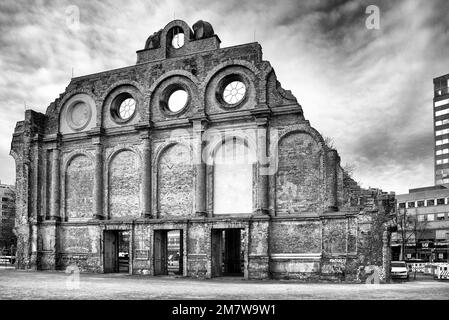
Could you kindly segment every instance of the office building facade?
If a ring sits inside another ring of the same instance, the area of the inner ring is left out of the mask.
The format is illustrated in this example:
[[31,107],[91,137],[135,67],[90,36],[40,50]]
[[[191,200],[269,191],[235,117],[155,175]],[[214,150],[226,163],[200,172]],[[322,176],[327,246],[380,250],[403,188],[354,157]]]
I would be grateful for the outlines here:
[[434,169],[435,185],[448,184],[449,182],[449,74],[447,74],[433,79],[434,87],[434,95],[433,104],[434,110],[433,114],[434,124]]

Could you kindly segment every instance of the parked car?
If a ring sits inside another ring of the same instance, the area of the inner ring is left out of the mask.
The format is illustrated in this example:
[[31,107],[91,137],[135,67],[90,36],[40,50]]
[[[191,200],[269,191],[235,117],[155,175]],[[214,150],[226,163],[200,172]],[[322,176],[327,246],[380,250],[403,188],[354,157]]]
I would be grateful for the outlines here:
[[404,279],[409,279],[409,275],[407,266],[405,262],[406,261],[392,261],[391,264],[391,278]]

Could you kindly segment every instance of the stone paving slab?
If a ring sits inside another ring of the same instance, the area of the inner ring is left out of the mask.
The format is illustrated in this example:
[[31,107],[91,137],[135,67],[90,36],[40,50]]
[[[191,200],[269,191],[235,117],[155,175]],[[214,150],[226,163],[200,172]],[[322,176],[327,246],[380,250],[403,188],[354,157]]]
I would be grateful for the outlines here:
[[296,299],[412,299],[445,300],[449,299],[449,281],[441,281],[421,277],[414,281],[377,285],[336,283],[303,283],[292,281],[264,280],[246,280],[235,278],[221,278],[202,280],[183,278],[141,276],[122,274],[80,274],[79,287],[65,272],[55,272],[8,270],[0,270],[0,299],[133,299],[251,299],[277,299],[281,300]]

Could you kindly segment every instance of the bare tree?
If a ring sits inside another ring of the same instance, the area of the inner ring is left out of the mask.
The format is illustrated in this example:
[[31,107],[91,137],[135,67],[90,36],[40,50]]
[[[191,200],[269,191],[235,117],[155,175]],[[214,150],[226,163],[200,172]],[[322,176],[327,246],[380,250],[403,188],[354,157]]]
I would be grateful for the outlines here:
[[359,255],[363,257],[365,265],[382,265],[382,261],[383,233],[387,224],[390,220],[390,216],[384,212],[380,212],[377,210],[372,210],[374,211],[366,212],[366,215],[370,222],[369,224],[369,228],[362,233],[363,240],[359,244]]
[[427,226],[427,221],[419,221],[416,214],[409,214],[406,208],[398,209],[394,218],[394,222],[397,227],[398,242],[400,242],[402,250],[401,259],[404,260],[405,249],[408,243],[414,242],[415,246],[415,253],[417,253],[417,242],[421,237],[425,231]]
[[[356,168],[355,164],[351,163],[345,163],[342,167],[343,170],[347,173],[350,178],[353,178],[354,173],[356,169]],[[361,184],[358,181],[356,182],[359,184]]]
[[334,139],[328,136],[324,137],[324,142],[326,146],[330,149],[335,149],[336,147],[334,140]]

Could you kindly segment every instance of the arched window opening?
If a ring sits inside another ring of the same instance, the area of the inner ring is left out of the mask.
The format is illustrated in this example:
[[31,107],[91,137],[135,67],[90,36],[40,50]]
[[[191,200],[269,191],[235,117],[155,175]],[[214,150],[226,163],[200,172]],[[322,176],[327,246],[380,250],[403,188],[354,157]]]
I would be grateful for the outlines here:
[[253,165],[255,162],[255,156],[243,141],[234,137],[224,141],[216,151],[214,157],[214,194],[213,198],[214,208],[214,214],[247,214],[253,212]]

